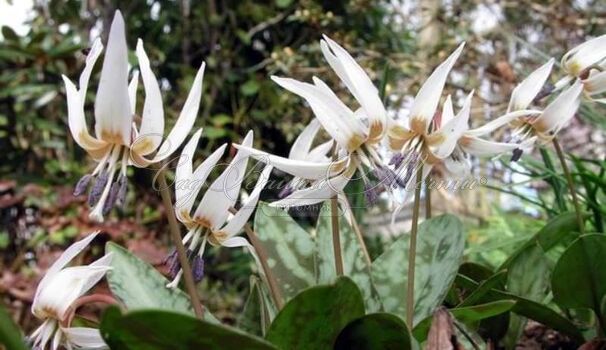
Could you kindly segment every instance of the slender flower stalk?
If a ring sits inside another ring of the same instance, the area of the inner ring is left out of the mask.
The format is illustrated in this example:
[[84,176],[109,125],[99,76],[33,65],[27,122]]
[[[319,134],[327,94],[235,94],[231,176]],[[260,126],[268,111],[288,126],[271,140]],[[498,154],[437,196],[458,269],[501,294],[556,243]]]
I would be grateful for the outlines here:
[[62,345],[68,349],[74,348],[108,349],[97,329],[84,327],[70,327],[71,313],[78,299],[87,293],[110,269],[111,255],[106,255],[87,266],[78,266],[66,267],[80,252],[84,250],[98,233],[94,233],[81,240],[72,244],[47,271],[45,275],[38,285],[32,305],[32,312],[35,317],[43,321],[42,325],[33,332],[29,337],[35,349],[46,349],[49,344],[53,350],[58,349]]
[[585,234],[584,225],[584,221],[583,214],[577,194],[575,184],[573,178],[569,169],[566,162],[564,154],[557,140],[557,137],[554,137],[552,141],[555,150],[561,163],[564,174],[573,200],[573,204],[575,208],[576,215],[578,227],[581,234]]
[[[67,96],[69,128],[74,139],[98,164],[92,173],[84,176],[76,185],[74,195],[84,194],[89,186],[88,204],[92,207],[90,218],[100,222],[116,204],[124,205],[127,189],[127,166],[132,165],[139,167],[144,167],[161,162],[172,154],[186,138],[196,119],[201,98],[204,63],[200,67],[182,111],[176,123],[168,136],[164,140],[164,112],[159,84],[150,67],[150,63],[141,40],[137,42],[136,53],[140,72],[134,72],[129,84],[129,65],[124,22],[120,11],[116,11],[111,27],[94,106],[95,136],[89,133],[84,110],[85,99],[92,70],[104,47],[98,39],[94,42],[86,60],[85,67],[79,79],[79,89],[68,78],[63,75]],[[143,106],[141,117],[136,113],[136,99],[139,74],[142,78],[146,97]]]
[[417,238],[420,204],[420,197],[423,180],[423,164],[417,169],[416,176],[416,183],[413,207],[411,232],[408,256],[408,266],[407,281],[406,316],[408,327],[414,327],[414,312],[415,306],[414,291],[415,273]]
[[[193,273],[195,282],[199,282],[203,276],[203,255],[207,242],[213,246],[236,247],[247,247],[251,252],[254,258],[258,259],[253,248],[245,238],[236,236],[242,229],[255,208],[261,192],[268,180],[272,167],[267,165],[260,174],[257,182],[253,190],[237,212],[230,217],[230,208],[234,207],[238,199],[241,187],[245,178],[248,161],[248,154],[239,151],[222,173],[211,183],[201,199],[195,211],[192,211],[195,200],[211,172],[215,167],[223,154],[227,144],[221,146],[207,158],[194,170],[193,165],[193,156],[203,129],[199,129],[192,137],[183,150],[180,163],[176,170],[176,181],[175,185],[176,197],[175,211],[177,219],[187,227],[188,232],[181,242],[186,246],[193,264]],[[168,261],[174,280],[167,286],[176,287],[183,273],[180,265],[174,257],[169,257]],[[243,145],[250,147],[253,141],[253,135],[251,130],[243,141]]]
[[192,269],[188,259],[187,253],[181,239],[181,235],[178,223],[172,208],[172,201],[170,191],[166,179],[164,169],[160,169],[157,177],[159,184],[159,188],[168,220],[171,237],[176,250],[177,256],[184,280],[187,292],[190,296],[190,301],[194,310],[194,312],[198,318],[203,318],[204,314],[204,309],[197,292]]

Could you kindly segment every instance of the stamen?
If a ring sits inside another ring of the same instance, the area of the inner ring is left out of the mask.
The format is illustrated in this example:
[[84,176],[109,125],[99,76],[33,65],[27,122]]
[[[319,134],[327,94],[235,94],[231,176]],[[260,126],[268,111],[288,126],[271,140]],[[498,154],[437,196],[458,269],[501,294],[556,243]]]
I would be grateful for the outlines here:
[[88,204],[92,207],[99,201],[102,194],[103,190],[107,183],[109,178],[108,172],[103,172],[96,178],[88,197]]
[[118,181],[119,185],[119,189],[117,195],[117,204],[121,206],[124,206],[126,202],[127,187],[127,180],[126,176],[121,175]]
[[523,150],[519,148],[517,148],[512,151],[512,156],[510,161],[512,162],[516,162],[520,159],[523,154]]
[[396,167],[394,168],[399,168],[405,158],[404,154],[400,153],[397,153],[393,155],[388,164],[390,165],[394,165]]
[[372,205],[376,203],[378,199],[379,195],[378,186],[369,184],[370,183],[365,183],[364,188],[364,193],[367,204]]
[[199,255],[195,255],[193,259],[192,266],[192,272],[195,284],[199,282],[203,279],[204,275],[204,262],[203,258]]
[[290,184],[286,184],[278,194],[278,198],[281,199],[282,199],[290,195],[294,192],[294,190]]
[[75,196],[79,196],[85,193],[89,184],[93,177],[92,175],[88,174],[87,174],[80,178],[76,185],[74,189],[73,195]]
[[107,215],[109,213],[116,203],[118,197],[118,193],[120,189],[120,185],[118,180],[118,182],[114,182],[111,186],[108,196],[103,206],[103,210],[102,211],[103,215]]
[[176,278],[181,268],[176,249],[174,247],[172,250],[166,258],[164,262],[164,264],[168,267],[168,271],[169,275],[172,279]]

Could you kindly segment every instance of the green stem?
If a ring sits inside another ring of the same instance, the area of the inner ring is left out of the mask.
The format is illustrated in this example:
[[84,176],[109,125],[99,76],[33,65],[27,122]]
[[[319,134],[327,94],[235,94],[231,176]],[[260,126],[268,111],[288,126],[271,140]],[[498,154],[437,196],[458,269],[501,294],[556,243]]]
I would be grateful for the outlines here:
[[426,219],[430,219],[432,216],[431,192],[430,181],[429,176],[425,182],[426,186],[425,187],[425,211]]
[[566,202],[562,195],[563,190],[562,185],[557,176],[557,172],[554,166],[550,156],[546,149],[545,150],[542,146],[539,150],[546,168],[551,175],[545,178],[545,181],[553,188],[556,202],[558,205],[558,207],[562,212],[567,210]]
[[421,165],[418,169],[416,175],[412,222],[408,259],[407,291],[407,297],[406,314],[408,327],[409,326],[412,330],[414,317],[414,288],[415,272],[416,250],[417,235],[420,205],[420,195],[422,184],[422,178],[423,166]]
[[574,182],[569,169],[566,162],[564,154],[555,136],[552,141],[555,149],[560,161],[563,171],[565,175],[570,192],[573,200],[573,204],[575,208],[579,230],[582,235],[584,232],[584,221],[583,216],[577,195]]
[[337,276],[342,276],[344,273],[342,254],[341,248],[339,227],[338,208],[338,201],[336,195],[331,198],[331,218],[332,230],[333,246],[336,272]]
[[204,310],[198,296],[191,268],[184,245],[183,246],[180,230],[174,213],[170,191],[166,181],[165,172],[165,168],[161,168],[158,172],[157,177],[160,191],[169,225],[172,241],[176,248],[184,279],[185,286],[187,291],[190,296],[191,301],[195,314],[199,318],[203,318]]

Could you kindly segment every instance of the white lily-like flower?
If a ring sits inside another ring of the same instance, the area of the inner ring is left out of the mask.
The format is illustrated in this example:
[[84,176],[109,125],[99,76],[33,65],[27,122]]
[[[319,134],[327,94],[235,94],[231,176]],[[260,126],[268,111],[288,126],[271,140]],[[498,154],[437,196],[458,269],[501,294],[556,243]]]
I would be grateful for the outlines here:
[[587,41],[577,46],[569,51],[562,57],[561,64],[566,76],[556,83],[556,88],[562,88],[578,78],[583,82],[584,92],[589,99],[600,103],[606,103],[606,98],[602,97],[606,90],[606,34]]
[[[244,152],[239,151],[221,174],[211,183],[201,199],[195,211],[191,212],[196,199],[211,172],[217,165],[228,144],[224,144],[207,157],[194,171],[193,166],[193,156],[203,129],[199,129],[182,150],[181,161],[176,170],[176,201],[175,210],[178,220],[184,224],[189,230],[187,234],[183,239],[183,244],[189,249],[193,267],[194,279],[198,281],[202,278],[203,268],[202,256],[207,242],[214,246],[235,247],[251,247],[245,238],[236,236],[240,232],[255,209],[261,192],[267,183],[272,169],[270,165],[266,166],[260,174],[253,190],[242,203],[240,209],[232,215],[231,211],[237,202],[246,173],[249,156]],[[182,275],[182,271],[175,254],[169,258],[170,271],[174,278],[169,287],[177,286]],[[253,134],[250,130],[241,144],[249,147],[253,145]]]
[[[457,128],[449,139],[456,143],[451,152],[449,144],[442,147],[447,148],[444,153],[450,153],[447,158],[441,160],[441,162],[447,172],[454,178],[463,178],[469,176],[471,172],[470,156],[483,157],[493,157],[522,148],[527,149],[534,143],[534,138],[527,140],[522,144],[492,141],[481,137],[488,134],[505,125],[512,121],[510,120],[535,113],[542,113],[538,111],[525,110],[510,112],[506,116],[493,120],[478,128],[469,129],[468,121],[470,116],[471,106],[472,92],[467,97],[459,113],[455,116],[453,110],[452,103],[449,95],[445,101],[440,119],[436,121],[436,127],[439,128],[440,123],[447,123],[454,118],[461,119]],[[525,103],[519,100],[512,105],[525,107]]]
[[[436,68],[422,86],[417,94],[411,107],[407,126],[393,123],[389,128],[387,133],[390,149],[396,153],[389,163],[395,167],[398,177],[398,181],[402,187],[406,187],[410,184],[421,179],[415,179],[413,175],[420,165],[424,165],[423,171],[423,180],[429,173],[433,165],[448,157],[453,151],[457,141],[467,124],[469,112],[463,112],[469,108],[464,108],[460,116],[455,118],[450,100],[445,103],[442,122],[438,123],[433,123],[445,83],[449,73],[463,50],[464,44],[463,42],[447,59]],[[471,94],[468,98],[469,104],[471,100]]]
[[98,349],[108,348],[97,329],[81,327],[69,327],[66,323],[71,308],[75,301],[86,293],[110,270],[111,255],[106,255],[87,266],[81,266],[65,267],[69,262],[88,246],[98,233],[94,233],[71,245],[47,271],[37,288],[32,305],[32,312],[38,319],[43,320],[42,325],[31,334],[29,338],[36,349],[45,349],[50,341],[51,349],[56,350],[62,345],[69,349],[75,348]]
[[515,128],[513,135],[514,140],[522,142],[531,138],[536,137],[541,144],[544,144],[551,141],[556,135],[575,115],[580,105],[583,89],[583,83],[578,79],[574,84],[563,91],[540,113],[536,115],[530,115],[517,118],[511,123]]
[[89,193],[89,204],[93,207],[89,216],[98,221],[103,221],[103,216],[109,212],[115,203],[124,203],[127,188],[126,171],[128,165],[143,167],[160,162],[168,157],[178,148],[188,135],[196,119],[201,98],[204,62],[198,71],[190,92],[175,126],[164,140],[164,113],[160,88],[151,68],[141,40],[137,44],[136,53],[146,95],[139,125],[136,122],[136,97],[139,73],[133,73],[132,80],[128,82],[129,70],[124,21],[120,11],[116,11],[110,30],[108,41],[95,102],[94,114],[95,118],[95,137],[89,133],[84,111],[85,98],[92,69],[103,48],[99,38],[95,41],[87,57],[85,67],[80,77],[78,89],[65,75],[63,79],[66,87],[70,130],[75,140],[98,164],[92,174],[84,176],[77,184],[74,193],[78,195],[86,192],[89,182],[94,182]]
[[[318,121],[338,146],[333,154],[338,156],[335,161],[320,159],[301,159],[280,157],[242,145],[234,146],[241,150],[245,150],[258,160],[267,162],[277,168],[298,178],[311,181],[311,186],[295,191],[287,197],[271,204],[282,207],[308,205],[321,202],[341,192],[357,168],[364,175],[363,165],[382,174],[386,169],[377,151],[378,144],[382,139],[387,126],[387,114],[379,95],[378,90],[363,70],[346,50],[325,35],[321,47],[324,57],[340,79],[360,104],[360,108],[354,112],[340,100],[334,92],[319,78],[313,76],[313,84],[302,82],[289,78],[271,77],[274,81],[284,88],[304,98],[311,108]],[[364,179],[369,187],[368,179]]]

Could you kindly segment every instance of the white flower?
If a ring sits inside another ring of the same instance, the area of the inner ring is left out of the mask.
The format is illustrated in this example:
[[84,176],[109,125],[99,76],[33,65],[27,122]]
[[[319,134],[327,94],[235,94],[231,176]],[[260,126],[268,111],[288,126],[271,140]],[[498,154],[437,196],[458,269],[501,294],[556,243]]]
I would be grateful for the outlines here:
[[[268,165],[261,172],[254,188],[237,212],[231,216],[230,210],[236,205],[244,180],[249,156],[244,152],[238,152],[222,173],[211,183],[201,199],[196,209],[192,215],[192,210],[196,199],[211,172],[217,165],[226,148],[227,144],[221,146],[207,158],[194,170],[193,165],[193,156],[202,132],[201,128],[192,137],[183,150],[179,164],[176,170],[176,178],[175,182],[176,198],[175,212],[177,217],[189,230],[183,241],[191,253],[193,260],[194,279],[199,280],[202,274],[202,257],[206,243],[228,247],[250,247],[248,242],[245,238],[235,236],[240,232],[254,210],[260,195],[268,180],[272,167]],[[174,255],[171,270],[176,275],[174,281],[168,286],[173,287],[177,285],[182,273]],[[252,146],[253,134],[251,130],[246,136],[242,144],[248,147]]]
[[79,89],[67,77],[63,76],[66,87],[70,130],[75,140],[99,164],[92,174],[84,176],[76,185],[75,194],[83,194],[91,180],[95,179],[89,194],[89,203],[93,208],[89,217],[101,222],[104,215],[108,213],[116,202],[123,202],[126,194],[126,167],[131,164],[141,168],[164,160],[178,148],[187,136],[195,121],[201,98],[204,63],[200,68],[195,78],[192,88],[175,125],[164,141],[164,113],[160,88],[151,68],[141,40],[137,44],[136,53],[146,95],[139,126],[136,121],[136,97],[139,73],[133,73],[131,83],[128,82],[129,70],[124,21],[120,11],[116,11],[111,27],[95,102],[94,114],[95,118],[95,137],[89,133],[84,111],[85,99],[90,76],[95,63],[103,48],[99,38],[95,41],[87,57],[85,67],[79,79]]
[[527,140],[532,137],[537,137],[539,141],[543,144],[551,141],[556,135],[574,116],[579,107],[583,90],[583,83],[578,79],[574,84],[559,94],[540,114],[524,116],[517,118],[511,122],[515,129],[513,133],[514,139],[520,141]]
[[[381,171],[385,168],[377,150],[378,144],[382,140],[387,124],[387,115],[377,89],[367,75],[346,50],[325,35],[321,43],[321,48],[326,60],[360,105],[359,109],[354,112],[340,100],[334,92],[319,78],[313,76],[313,84],[302,82],[289,78],[271,77],[274,81],[284,88],[302,97],[306,100],[320,124],[336,143],[338,147],[334,154],[339,156],[334,162],[327,159],[298,159],[291,156],[287,158],[280,157],[242,145],[235,145],[238,149],[247,151],[256,159],[267,162],[277,168],[298,178],[311,181],[311,186],[297,190],[282,200],[272,203],[275,206],[297,206],[313,204],[326,200],[341,192],[357,168],[363,175],[362,164],[373,171]],[[313,138],[304,141],[311,145]],[[369,186],[368,178],[364,178],[365,182]],[[296,150],[296,143],[292,148]]]
[[34,348],[43,349],[51,342],[51,348],[55,350],[62,344],[68,349],[77,348],[98,349],[107,348],[97,329],[80,327],[71,327],[65,325],[66,319],[69,315],[70,308],[75,301],[82,296],[100,280],[110,268],[111,255],[106,255],[87,266],[65,267],[68,263],[84,249],[85,249],[98,233],[94,233],[85,238],[72,244],[48,270],[39,284],[35,294],[32,306],[32,312],[38,319],[43,320],[42,325],[30,335]]
[[[461,111],[459,117],[454,118],[451,103],[447,102],[444,107],[443,120],[439,123],[433,123],[445,83],[448,75],[463,50],[464,44],[463,42],[448,58],[435,69],[419,90],[415,98],[408,117],[408,125],[398,125],[394,123],[389,127],[387,134],[390,148],[396,153],[389,164],[395,166],[399,181],[403,187],[423,179],[417,179],[413,176],[419,166],[424,165],[422,178],[425,178],[433,166],[449,156],[453,151],[458,139],[466,128],[469,116],[469,105]],[[466,103],[470,103],[471,94]]]
[[556,88],[562,88],[577,78],[582,80],[584,91],[590,100],[601,103],[606,103],[606,98],[600,98],[598,97],[606,92],[606,34],[587,41],[577,46],[568,52],[562,57],[561,64],[563,69],[566,73],[566,76],[556,83]]

